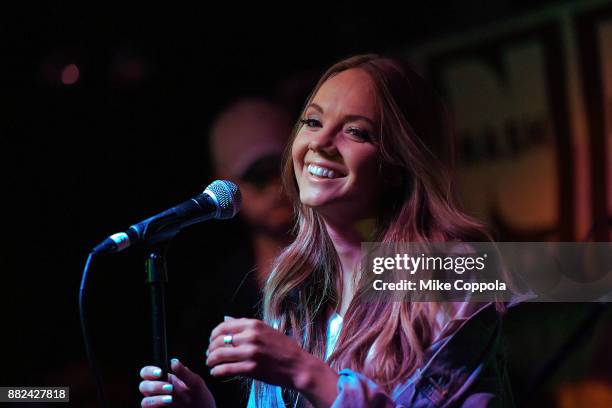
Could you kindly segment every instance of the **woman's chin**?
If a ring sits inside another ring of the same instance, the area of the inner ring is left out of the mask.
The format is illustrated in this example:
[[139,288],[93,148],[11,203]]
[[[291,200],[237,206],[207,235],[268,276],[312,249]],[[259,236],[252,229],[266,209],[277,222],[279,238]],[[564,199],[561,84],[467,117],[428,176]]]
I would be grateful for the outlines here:
[[304,197],[305,198],[301,198],[301,203],[306,206],[312,208],[316,210],[325,207],[326,201],[318,198]]
[[312,208],[316,210],[325,208],[327,206],[331,205],[334,201],[332,197],[328,197],[327,195],[316,192],[301,192],[300,196],[300,200],[302,204],[308,207]]

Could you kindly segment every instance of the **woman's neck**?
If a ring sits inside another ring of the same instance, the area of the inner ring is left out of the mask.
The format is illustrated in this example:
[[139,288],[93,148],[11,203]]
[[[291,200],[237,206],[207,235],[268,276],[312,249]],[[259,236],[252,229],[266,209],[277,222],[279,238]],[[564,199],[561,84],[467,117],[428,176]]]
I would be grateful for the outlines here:
[[341,277],[342,287],[340,288],[341,298],[337,313],[343,316],[347,310],[355,290],[355,279],[361,258],[361,243],[368,238],[372,223],[371,220],[366,220],[348,224],[340,224],[324,219],[326,228],[338,256],[341,268]]

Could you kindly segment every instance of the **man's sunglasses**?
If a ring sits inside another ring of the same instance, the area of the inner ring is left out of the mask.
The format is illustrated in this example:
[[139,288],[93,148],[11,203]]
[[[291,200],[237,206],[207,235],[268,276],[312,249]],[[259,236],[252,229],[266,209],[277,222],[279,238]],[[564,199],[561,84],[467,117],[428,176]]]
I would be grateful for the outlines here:
[[240,178],[243,182],[250,183],[258,189],[262,190],[271,182],[279,178],[281,169],[281,156],[276,154],[274,155],[265,156],[257,160],[252,164],[248,168]]

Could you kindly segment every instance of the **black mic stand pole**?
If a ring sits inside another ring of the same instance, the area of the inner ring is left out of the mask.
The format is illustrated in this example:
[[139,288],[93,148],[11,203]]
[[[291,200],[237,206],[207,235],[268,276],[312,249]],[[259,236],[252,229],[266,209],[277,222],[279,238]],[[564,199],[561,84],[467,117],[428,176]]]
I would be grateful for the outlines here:
[[163,370],[166,375],[169,371],[166,325],[165,302],[165,286],[168,280],[166,261],[165,257],[166,249],[165,243],[161,243],[149,248],[145,264],[146,273],[147,277],[146,282],[149,287],[150,292],[152,336],[153,343],[154,363]]

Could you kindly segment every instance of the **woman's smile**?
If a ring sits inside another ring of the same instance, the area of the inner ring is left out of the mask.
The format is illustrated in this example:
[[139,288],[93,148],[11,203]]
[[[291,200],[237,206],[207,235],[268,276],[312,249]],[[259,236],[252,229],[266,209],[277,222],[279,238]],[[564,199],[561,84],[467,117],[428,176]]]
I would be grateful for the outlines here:
[[340,177],[335,171],[327,168],[312,164],[307,165],[307,171],[316,179],[322,178],[323,179],[334,179]]

